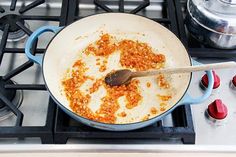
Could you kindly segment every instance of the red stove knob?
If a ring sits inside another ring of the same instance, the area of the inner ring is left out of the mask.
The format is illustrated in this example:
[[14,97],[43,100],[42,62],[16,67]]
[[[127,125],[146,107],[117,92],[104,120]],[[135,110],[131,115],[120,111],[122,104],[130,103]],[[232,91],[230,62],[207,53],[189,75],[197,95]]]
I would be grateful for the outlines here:
[[222,120],[220,119],[224,119],[227,116],[228,112],[228,110],[226,106],[224,105],[220,99],[216,99],[215,101],[211,103],[208,107],[208,113],[212,118]]
[[[213,89],[215,89],[219,87],[220,85],[220,80],[219,76],[214,72],[216,71],[211,71],[213,72],[214,82]],[[206,73],[202,78],[202,80],[201,81],[204,86],[204,87],[208,87],[208,78]]]
[[232,84],[236,87],[236,75],[235,75],[232,80]]

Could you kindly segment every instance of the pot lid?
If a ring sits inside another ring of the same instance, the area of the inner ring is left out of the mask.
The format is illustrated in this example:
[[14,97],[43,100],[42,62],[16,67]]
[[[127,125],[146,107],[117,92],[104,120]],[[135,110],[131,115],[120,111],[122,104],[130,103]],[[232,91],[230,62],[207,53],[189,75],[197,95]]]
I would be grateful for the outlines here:
[[190,15],[197,23],[206,28],[212,31],[224,34],[236,34],[236,0],[188,0],[187,8]]

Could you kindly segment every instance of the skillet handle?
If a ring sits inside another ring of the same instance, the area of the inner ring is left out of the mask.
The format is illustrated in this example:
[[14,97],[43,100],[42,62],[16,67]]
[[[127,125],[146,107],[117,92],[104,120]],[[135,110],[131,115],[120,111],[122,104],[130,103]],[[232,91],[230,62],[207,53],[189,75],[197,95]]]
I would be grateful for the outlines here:
[[[179,104],[179,105],[194,104],[198,104],[206,100],[211,94],[213,89],[214,79],[213,74],[211,69],[210,71],[206,71],[207,75],[209,81],[208,86],[204,92],[203,95],[196,98],[192,98],[188,93],[186,93],[182,100]],[[194,60],[192,60],[193,65],[199,65],[202,64]]]
[[27,40],[25,46],[25,53],[28,58],[32,61],[40,65],[42,65],[43,56],[36,56],[31,53],[31,49],[34,42],[38,37],[39,36],[45,32],[52,32],[56,34],[58,32],[62,29],[62,27],[52,26],[45,26],[41,27],[32,33]]

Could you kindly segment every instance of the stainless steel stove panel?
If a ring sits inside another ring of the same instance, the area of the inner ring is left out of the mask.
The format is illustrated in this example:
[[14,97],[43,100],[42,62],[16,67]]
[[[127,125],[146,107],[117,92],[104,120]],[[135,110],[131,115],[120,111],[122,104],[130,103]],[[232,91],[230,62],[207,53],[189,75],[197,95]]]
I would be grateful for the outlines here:
[[[203,104],[192,105],[193,118],[195,126],[196,136],[196,144],[211,144],[216,145],[225,144],[223,145],[232,144],[230,145],[236,144],[236,127],[235,123],[236,119],[236,92],[230,88],[230,82],[236,73],[236,69],[223,69],[219,70],[216,70],[217,75],[221,78],[221,84],[219,88],[215,90],[211,96]],[[208,120],[204,115],[207,108],[209,104],[216,99],[221,99],[228,108],[228,115],[224,121],[220,124],[213,123],[213,122]],[[194,96],[200,95],[203,92],[199,85],[199,81],[204,74],[203,72],[193,73],[193,79],[189,89],[189,92]],[[200,62],[205,63],[211,63],[223,61],[228,61],[226,60],[213,60],[215,59],[201,60],[199,59]]]

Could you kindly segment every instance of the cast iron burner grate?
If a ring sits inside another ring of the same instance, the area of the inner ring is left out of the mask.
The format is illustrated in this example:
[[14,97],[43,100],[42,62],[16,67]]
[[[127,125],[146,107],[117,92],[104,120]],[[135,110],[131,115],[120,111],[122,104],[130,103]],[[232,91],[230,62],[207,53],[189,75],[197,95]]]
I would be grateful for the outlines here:
[[[1,78],[3,77],[0,77],[0,94],[8,100],[10,101],[14,108],[19,108],[21,106],[23,99],[23,92],[22,90],[8,89],[5,88],[5,85],[9,85],[9,84],[13,85],[17,84],[17,83],[11,80],[6,80],[6,81]],[[0,99],[0,122],[12,116],[13,114],[11,110],[5,103],[5,102]],[[11,105],[10,107],[12,107]]]
[[186,106],[180,106],[171,113],[173,118],[173,126],[169,127],[163,126],[161,121],[149,126],[144,128],[131,131],[119,132],[105,131],[96,129],[82,124],[73,120],[59,108],[57,108],[56,117],[56,122],[54,137],[54,142],[57,144],[65,144],[69,138],[74,139],[72,138],[84,140],[83,139],[89,140],[93,139],[112,140],[112,143],[115,143],[122,139],[126,139],[128,141],[134,139],[136,140],[141,139],[146,142],[154,139],[158,140],[162,140],[181,139],[184,144],[195,144],[195,134],[194,129],[192,123],[192,119],[191,110],[189,106],[185,107]]
[[[156,139],[168,139],[175,138],[182,139],[183,143],[188,144],[195,144],[195,133],[193,125],[192,118],[191,109],[189,105],[185,106],[181,106],[175,109],[172,113],[173,122],[173,126],[169,127],[163,126],[161,121],[158,122],[148,127],[136,130],[124,132],[116,132],[104,131],[92,128],[75,121],[65,114],[61,109],[57,107],[55,122],[54,138],[54,142],[58,144],[62,144],[66,143],[69,138],[84,139],[112,139],[114,143],[120,139],[127,139],[125,140],[134,139],[141,139],[145,140]],[[176,10],[181,8],[175,8],[174,1],[170,0],[165,0],[163,3],[163,11],[165,16],[160,18],[158,17],[152,18],[153,20],[162,24],[168,28],[174,33],[178,36],[183,32],[179,32],[177,23],[176,14]],[[110,4],[113,2],[107,1],[94,0],[94,4],[98,7],[95,8],[107,12],[127,12],[124,7],[125,1],[123,0],[119,0],[117,4],[118,4],[117,10],[113,10],[106,4]],[[69,24],[78,19],[83,18],[80,14],[76,15],[76,13],[79,13],[80,8],[78,8],[80,2],[76,0],[71,0],[69,4],[69,9],[68,13],[67,24]],[[128,11],[130,13],[138,13],[141,11],[145,11],[145,7],[149,6],[149,1],[146,0],[141,3],[134,10]]]
[[[140,4],[134,9],[129,12],[129,13],[133,13],[134,14],[140,11],[141,10],[145,9],[146,7],[150,5],[150,1],[148,0],[142,0]],[[99,0],[94,0],[94,3],[99,7],[108,12],[113,12],[113,10],[107,6],[104,2],[105,1]],[[123,0],[119,0],[117,1],[118,3],[118,11],[121,12],[125,12],[125,1]]]
[[[16,94],[16,90],[7,90],[5,87],[6,84],[14,84],[13,81],[9,80],[5,81],[1,78],[3,77],[0,77],[0,93],[10,101],[12,101],[14,98]],[[0,100],[0,109],[1,109],[5,106],[3,101]]]
[[[46,144],[53,143],[53,132],[55,113],[55,106],[53,100],[50,98],[49,100],[47,113],[46,117],[46,121],[44,126],[22,126],[24,115],[17,106],[12,103],[12,100],[17,91],[28,90],[33,92],[38,91],[42,91],[42,92],[46,90],[45,85],[41,84],[18,84],[12,83],[11,79],[15,76],[23,72],[33,66],[32,61],[28,61],[14,69],[8,72],[4,76],[0,76],[0,81],[1,87],[0,96],[1,108],[7,106],[10,111],[16,116],[16,121],[15,126],[0,126],[0,138],[14,138],[23,139],[29,137],[39,137],[41,140],[41,142]],[[68,5],[69,0],[63,0],[62,3],[61,14],[58,16],[50,16],[32,15],[22,14],[46,2],[43,0],[36,0],[27,5],[22,5],[19,10],[15,10],[16,8],[17,0],[12,0],[8,9],[13,13],[11,13],[6,15],[6,9],[0,6],[0,29],[3,33],[0,43],[0,69],[4,54],[9,53],[13,54],[20,53],[24,53],[24,49],[20,48],[10,48],[6,47],[9,36],[9,33],[13,32],[22,31],[27,35],[30,35],[32,32],[25,24],[24,20],[28,20],[53,21],[58,21],[60,26],[65,25],[66,17],[67,17]],[[44,49],[37,49],[37,40],[32,47],[32,51],[34,54],[39,53],[44,53]],[[36,98],[32,98],[33,100]]]

